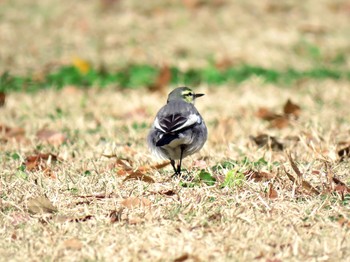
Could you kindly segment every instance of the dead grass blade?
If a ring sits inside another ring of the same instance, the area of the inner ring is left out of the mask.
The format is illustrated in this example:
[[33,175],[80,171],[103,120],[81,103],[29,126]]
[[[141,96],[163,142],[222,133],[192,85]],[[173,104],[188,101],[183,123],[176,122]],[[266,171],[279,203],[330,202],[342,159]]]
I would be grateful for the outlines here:
[[289,153],[288,152],[287,156],[291,165],[292,168],[297,175],[298,177],[302,179],[303,175],[292,158],[291,154]]

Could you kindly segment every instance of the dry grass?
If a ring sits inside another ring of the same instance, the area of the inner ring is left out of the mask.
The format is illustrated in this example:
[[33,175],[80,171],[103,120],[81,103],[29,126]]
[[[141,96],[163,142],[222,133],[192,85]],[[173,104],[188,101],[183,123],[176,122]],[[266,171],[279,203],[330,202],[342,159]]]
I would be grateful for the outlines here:
[[[111,167],[116,160],[101,155],[114,155],[131,160],[135,167],[154,163],[145,145],[146,134],[154,114],[165,101],[164,97],[142,91],[123,92],[93,91],[84,92],[69,88],[59,93],[48,91],[31,96],[20,94],[11,95],[0,117],[0,122],[12,126],[22,126],[25,130],[25,140],[1,142],[1,246],[0,251],[2,259],[29,260],[126,260],[171,261],[182,256],[195,260],[265,260],[269,259],[318,261],[345,260],[349,255],[349,204],[341,200],[341,193],[326,193],[327,177],[324,161],[328,161],[331,172],[343,181],[349,183],[348,162],[338,162],[337,145],[343,141],[348,141],[350,109],[347,105],[348,90],[345,83],[325,82],[321,83],[309,82],[298,88],[282,89],[275,86],[262,87],[257,78],[236,89],[203,87],[199,89],[208,94],[197,104],[208,125],[210,134],[208,142],[201,153],[185,160],[185,165],[194,178],[200,169],[194,165],[203,158],[208,168],[227,159],[239,160],[246,156],[252,163],[263,157],[270,163],[260,168],[276,177],[264,182],[245,181],[241,186],[221,188],[219,183],[211,187],[199,182],[192,188],[181,187],[178,179],[170,179],[171,171],[170,167],[146,173],[154,178],[155,183],[132,180],[124,181],[125,176],[117,175],[116,169]],[[317,190],[323,192],[322,196],[313,195],[307,188],[295,187],[283,171],[282,166],[295,177],[285,152],[275,152],[265,148],[258,148],[248,137],[260,133],[266,133],[278,137],[292,155],[303,175]],[[301,117],[282,130],[269,128],[267,123],[254,115],[260,106],[267,106],[278,111],[288,97],[303,107]],[[44,170],[26,171],[27,178],[21,177],[18,168],[27,156],[39,152],[57,154],[63,161],[50,165],[55,179],[48,177]],[[27,209],[29,198],[45,194],[58,210],[56,214],[30,214]],[[53,146],[37,141],[36,132],[44,127],[67,134],[68,141],[60,146]],[[123,200],[130,197],[145,197],[145,206],[129,208],[123,206]],[[271,184],[278,194],[276,198],[268,197]],[[227,171],[222,170],[214,174],[220,179]],[[238,168],[244,171],[252,166],[240,164]],[[13,153],[19,154],[21,159],[13,159]],[[274,161],[280,164],[269,167]]]

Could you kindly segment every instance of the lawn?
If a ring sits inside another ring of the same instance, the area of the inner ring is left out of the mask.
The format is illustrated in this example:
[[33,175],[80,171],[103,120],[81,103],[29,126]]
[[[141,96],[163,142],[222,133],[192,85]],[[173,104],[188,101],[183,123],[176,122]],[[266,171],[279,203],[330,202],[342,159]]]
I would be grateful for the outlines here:
[[[292,1],[275,2],[231,1],[155,1],[148,5],[130,1],[90,1],[78,3],[37,0],[30,4],[18,0],[2,2],[0,8],[2,44],[0,52],[0,88],[6,100],[0,108],[0,219],[1,223],[0,258],[5,261],[250,261],[346,261],[350,254],[350,190],[349,161],[350,151],[349,62],[349,4],[345,1],[305,1],[297,5]],[[173,178],[171,165],[150,155],[146,141],[147,133],[156,113],[166,102],[167,93],[177,85],[189,84],[194,90],[206,94],[195,103],[208,127],[208,141],[200,152],[183,160],[183,172],[191,179]]]

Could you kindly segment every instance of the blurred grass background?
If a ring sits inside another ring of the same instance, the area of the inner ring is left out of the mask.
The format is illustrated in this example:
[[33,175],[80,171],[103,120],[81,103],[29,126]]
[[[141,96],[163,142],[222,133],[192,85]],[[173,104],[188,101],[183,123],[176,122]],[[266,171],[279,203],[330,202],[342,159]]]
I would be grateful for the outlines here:
[[43,1],[3,0],[0,4],[0,38],[1,44],[0,57],[1,89],[34,89],[41,87],[61,86],[66,84],[103,86],[113,83],[120,87],[137,87],[151,85],[162,67],[166,66],[172,69],[171,83],[196,85],[202,82],[210,84],[219,84],[232,80],[239,82],[253,75],[264,78],[267,82],[276,82],[282,78],[286,82],[307,77],[319,79],[330,78],[350,78],[349,70],[350,32],[350,5],[348,1],[320,0],[295,1],[191,0],[174,1],[170,0],[148,2],[117,0],[58,1],[49,0]]

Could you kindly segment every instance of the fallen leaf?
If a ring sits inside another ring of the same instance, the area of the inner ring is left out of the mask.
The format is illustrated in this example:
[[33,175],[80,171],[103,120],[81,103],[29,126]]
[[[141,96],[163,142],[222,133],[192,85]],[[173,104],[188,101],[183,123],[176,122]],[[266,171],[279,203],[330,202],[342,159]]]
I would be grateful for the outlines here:
[[350,227],[350,221],[343,217],[340,217],[337,222],[338,222],[340,226],[345,227],[343,226]]
[[270,122],[270,127],[274,128],[281,129],[288,127],[290,122],[288,118],[284,116],[280,117],[279,117],[275,119]]
[[153,165],[148,165],[139,167],[138,170],[142,171],[143,172],[154,170],[158,170],[163,168],[169,165],[170,163],[170,161],[164,161],[166,162],[158,163],[157,163]]
[[122,220],[121,215],[122,217],[122,213],[124,208],[120,208],[119,210],[114,210],[110,213],[109,218],[110,216],[110,222],[112,223],[121,222]]
[[271,149],[277,151],[283,151],[283,149],[284,147],[282,143],[278,142],[278,141],[275,137],[267,135],[268,134],[261,134],[257,136],[256,137],[252,136],[249,137],[255,142],[257,146],[262,147],[266,146]]
[[188,253],[184,253],[184,254],[180,256],[175,259],[174,258],[174,262],[182,262],[187,260],[190,259],[190,255]]
[[139,171],[136,171],[131,173],[123,180],[124,182],[130,180],[139,180],[149,183],[153,183],[156,181],[153,178],[147,175],[146,175]]
[[140,197],[131,197],[127,198],[122,201],[121,200],[121,205],[125,207],[130,209],[133,208],[141,207],[141,208],[145,207],[149,207],[151,206],[151,202],[147,199],[143,197],[139,198]]
[[346,188],[346,191],[350,193],[350,189],[345,183],[341,181],[337,178],[334,176],[333,175],[332,179],[334,183],[338,186],[341,186]]
[[268,108],[264,107],[260,107],[256,113],[256,115],[257,117],[267,121],[271,121],[281,117],[283,116],[279,114],[277,114],[271,111]]
[[291,115],[297,118],[300,116],[301,110],[300,106],[296,104],[294,104],[289,98],[284,106],[283,111],[285,115]]
[[0,92],[0,107],[1,107],[5,105],[6,98],[6,94],[4,92]]
[[26,157],[24,164],[26,168],[26,170],[31,171],[38,170],[42,170],[47,168],[47,164],[51,162],[52,161],[57,161],[58,159],[56,155],[52,154],[43,154],[39,153],[39,154]]
[[256,182],[265,181],[270,180],[276,176],[273,174],[261,171],[247,170],[244,174],[248,180],[252,180]]
[[[302,178],[298,180],[295,179],[291,174],[287,172],[285,168],[283,166],[284,171],[288,177],[293,183],[298,185],[307,190],[310,191],[316,195],[318,195],[321,193],[313,187],[310,183],[304,180],[302,180]],[[301,183],[300,181],[301,180]]]
[[168,93],[167,92],[167,88],[171,80],[172,76],[171,70],[168,65],[164,65],[161,69],[154,83],[155,84],[153,84],[149,86],[149,90],[154,92],[158,92],[162,94]]
[[65,240],[63,244],[64,246],[65,247],[69,249],[77,250],[81,250],[81,249],[83,246],[82,242],[79,239],[75,238],[70,238],[72,239]]
[[51,130],[41,129],[43,130],[39,130],[36,135],[39,140],[46,142],[51,145],[56,146],[58,146],[64,143],[66,140],[67,139],[65,135],[59,132]]
[[233,60],[226,57],[216,62],[215,66],[218,70],[223,71],[224,71],[232,67],[234,64]]
[[274,189],[272,184],[269,184],[268,198],[271,199],[276,199],[278,196],[278,194],[276,190]]
[[303,175],[299,169],[296,164],[293,160],[290,154],[287,154],[289,160],[292,168],[297,175],[298,177],[301,182],[302,187],[313,193],[317,195],[320,194],[318,190],[317,190],[308,182],[303,179]]
[[86,74],[90,71],[91,67],[91,64],[86,60],[79,57],[75,57],[72,59],[72,63],[75,68],[82,74]]
[[0,141],[2,140],[6,142],[12,140],[19,141],[24,139],[24,136],[25,132],[23,128],[15,127],[9,127],[5,125],[0,124]]
[[56,176],[51,169],[49,165],[52,161],[55,162],[59,160],[57,156],[53,154],[37,154],[39,155],[34,155],[26,157],[25,161],[23,164],[26,168],[26,170],[31,171],[43,171],[45,175],[51,178],[55,179],[57,177]]
[[45,213],[54,213],[58,211],[56,207],[54,207],[52,203],[50,201],[46,196],[40,196],[33,198],[29,199],[27,205],[29,212],[34,214]]
[[166,191],[161,191],[159,192],[160,194],[168,196],[172,196],[176,194],[177,193],[172,190],[164,190]]

